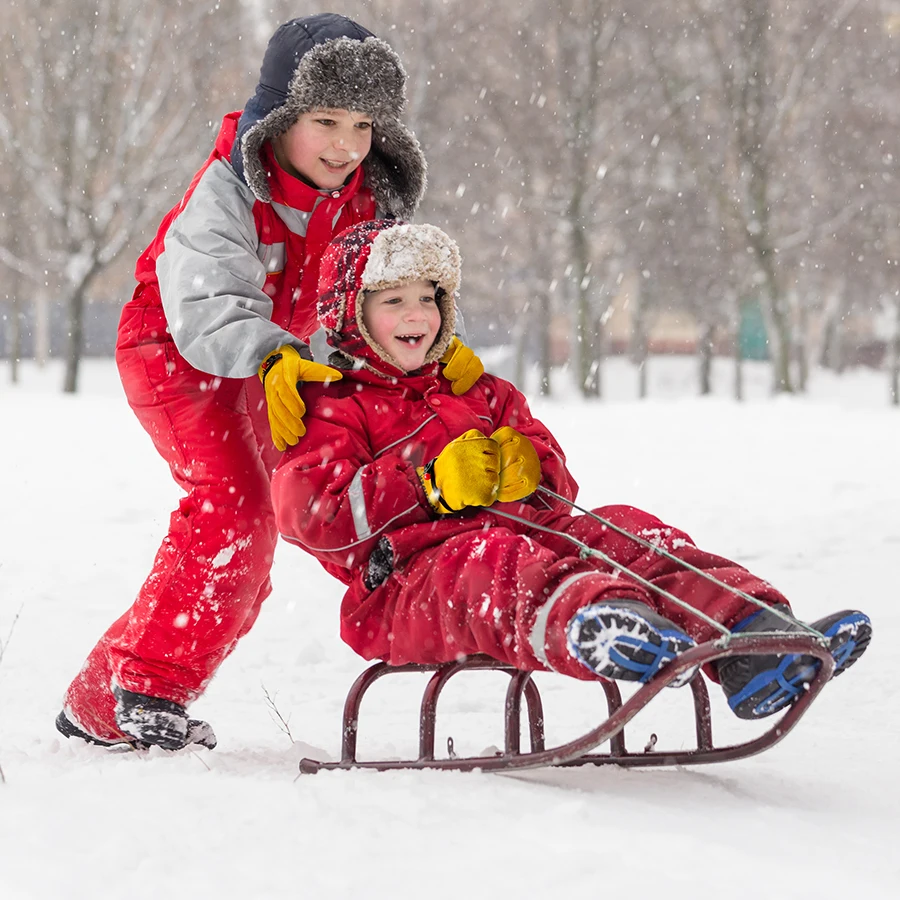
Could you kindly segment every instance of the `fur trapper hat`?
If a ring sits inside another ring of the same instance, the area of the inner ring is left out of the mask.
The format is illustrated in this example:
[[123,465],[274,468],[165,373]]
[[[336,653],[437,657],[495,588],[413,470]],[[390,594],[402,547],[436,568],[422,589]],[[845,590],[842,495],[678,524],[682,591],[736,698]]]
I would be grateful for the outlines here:
[[372,190],[379,209],[387,216],[406,217],[412,215],[425,190],[426,164],[417,140],[399,120],[406,102],[406,75],[397,53],[370,32],[344,16],[328,13],[294,19],[280,26],[268,44],[255,94],[247,103],[239,121],[231,158],[232,165],[260,201],[271,202],[271,194],[261,153],[264,143],[287,131],[303,113],[320,108],[346,109],[367,114],[373,118],[372,147],[363,164],[366,185]]
[[461,260],[457,244],[436,226],[392,220],[376,220],[352,226],[333,239],[323,255],[320,271],[318,310],[319,322],[326,331],[328,343],[342,355],[375,371],[384,373],[384,362],[403,373],[400,364],[371,338],[362,319],[362,306],[366,291],[377,291],[421,280],[432,281],[436,287],[436,299],[441,315],[441,328],[425,359],[426,366],[437,362],[446,351],[453,337],[456,324],[456,296],[460,281]]

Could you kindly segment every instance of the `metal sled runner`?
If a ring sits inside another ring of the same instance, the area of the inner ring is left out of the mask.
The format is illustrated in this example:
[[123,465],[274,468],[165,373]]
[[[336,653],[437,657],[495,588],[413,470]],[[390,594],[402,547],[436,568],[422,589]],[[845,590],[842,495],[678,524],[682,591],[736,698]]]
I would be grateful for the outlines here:
[[[777,743],[793,728],[834,672],[835,662],[829,650],[810,634],[780,634],[728,638],[704,643],[685,652],[624,702],[615,682],[604,680],[599,682],[605,692],[608,716],[599,726],[575,740],[549,749],[545,746],[543,704],[532,675],[487,657],[478,656],[440,665],[411,664],[394,667],[378,662],[363,672],[353,684],[344,705],[341,761],[321,762],[305,758],[300,762],[300,773],[310,774],[323,770],[364,768],[377,770],[420,769],[504,771],[534,768],[610,764],[632,767],[666,766],[730,761],[756,755]],[[822,664],[804,692],[762,735],[741,743],[720,747],[714,747],[708,689],[699,671],[689,683],[693,696],[696,731],[696,749],[656,750],[654,734],[641,753],[627,750],[624,727],[674,678],[693,667],[738,654],[802,654],[815,657]],[[460,672],[477,670],[505,671],[510,677],[504,713],[505,748],[494,756],[460,758],[454,755],[452,741],[448,741],[448,758],[435,758],[436,707],[441,693],[449,679]],[[412,672],[433,672],[422,698],[419,723],[419,758],[407,760],[359,761],[356,752],[361,699],[374,682],[386,675]],[[521,752],[522,697],[526,700],[531,751]],[[591,753],[596,747],[609,742],[608,753]]]

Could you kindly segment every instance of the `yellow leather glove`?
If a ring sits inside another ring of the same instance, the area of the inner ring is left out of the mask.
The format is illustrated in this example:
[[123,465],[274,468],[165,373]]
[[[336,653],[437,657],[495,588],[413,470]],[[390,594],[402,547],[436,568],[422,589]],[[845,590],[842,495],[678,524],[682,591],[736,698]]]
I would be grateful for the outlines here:
[[288,445],[295,445],[306,432],[306,428],[301,419],[307,410],[298,392],[298,383],[308,381],[328,383],[342,379],[342,373],[332,368],[303,358],[293,346],[284,345],[266,356],[259,369],[259,376],[265,388],[269,424],[274,445],[279,451],[284,451]]
[[442,514],[460,511],[468,506],[489,506],[495,501],[499,487],[498,477],[500,460],[500,451],[497,442],[474,428],[449,443],[433,461],[417,471],[429,502],[436,511]]
[[445,364],[443,371],[444,377],[452,382],[452,392],[457,396],[466,393],[477,381],[484,372],[484,367],[480,359],[458,337],[454,336],[447,350],[440,361]]
[[500,454],[499,487],[497,499],[501,502],[510,502],[520,500],[534,492],[540,482],[541,474],[541,464],[534,446],[528,438],[509,426],[503,426],[490,436],[499,444]]

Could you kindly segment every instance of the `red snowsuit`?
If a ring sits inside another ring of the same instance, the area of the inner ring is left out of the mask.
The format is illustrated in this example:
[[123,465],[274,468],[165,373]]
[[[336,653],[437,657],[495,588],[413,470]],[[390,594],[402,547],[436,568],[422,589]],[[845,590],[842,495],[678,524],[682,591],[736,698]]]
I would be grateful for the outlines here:
[[[495,508],[574,536],[728,626],[756,610],[753,605],[583,515],[571,516],[562,503],[547,504],[539,492],[524,500],[438,518],[431,510],[414,469],[436,457],[448,442],[474,427],[489,435],[500,426],[511,426],[532,440],[541,462],[542,484],[572,500],[578,490],[552,434],[531,415],[523,395],[508,382],[486,374],[463,396],[457,397],[430,366],[421,374],[403,375],[369,354],[366,370],[346,371],[340,382],[307,390],[307,435],[279,461],[272,484],[277,526],[284,537],[315,556],[348,586],[341,607],[341,638],[365,659],[381,658],[394,664],[447,662],[461,655],[484,653],[525,670],[546,668],[584,679],[596,677],[566,652],[565,627],[578,609],[602,599],[627,598],[643,600],[700,641],[714,636],[712,627],[594,558],[582,560],[571,542],[494,515]],[[767,603],[787,602],[774,588],[735,563],[698,549],[686,534],[631,506],[609,506],[595,512],[729,584]]]
[[268,162],[272,203],[259,202],[228,164],[240,113],[226,115],[211,156],[194,178],[182,201],[164,218],[157,235],[136,264],[138,284],[121,317],[115,356],[128,401],[186,495],[172,514],[169,529],[135,604],[106,631],[66,692],[65,714],[85,732],[102,740],[122,739],[114,719],[113,681],[125,689],[186,704],[197,697],[224,658],[250,628],[271,588],[269,577],[277,537],[270,497],[270,475],[278,456],[271,439],[257,367],[265,355],[285,343],[301,347],[317,325],[314,311],[320,253],[334,234],[353,223],[374,218],[377,203],[363,181],[365,162],[342,190],[323,193],[285,174],[270,155]]

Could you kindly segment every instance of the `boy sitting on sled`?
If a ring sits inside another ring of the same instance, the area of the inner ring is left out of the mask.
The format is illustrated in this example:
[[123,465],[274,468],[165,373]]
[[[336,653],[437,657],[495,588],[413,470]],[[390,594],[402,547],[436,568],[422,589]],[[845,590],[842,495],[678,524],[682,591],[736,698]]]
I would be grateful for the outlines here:
[[[791,618],[788,600],[773,587],[737,564],[697,548],[687,535],[635,507],[609,506],[594,511],[614,528],[589,515],[570,515],[577,488],[554,436],[530,412],[524,397],[511,383],[486,373],[467,393],[457,396],[437,367],[454,335],[454,296],[460,281],[460,257],[455,243],[437,227],[382,220],[355,225],[333,240],[323,259],[319,285],[318,317],[334,350],[328,364],[343,371],[343,380],[326,385],[305,385],[307,435],[281,458],[272,483],[277,525],[283,537],[317,557],[328,570],[347,585],[341,608],[341,638],[363,657],[395,663],[441,663],[479,652],[523,670],[551,670],[581,679],[609,678],[645,682],[688,648],[717,636],[714,621],[741,633],[809,630]],[[813,677],[818,663],[813,657],[748,655],[723,659],[707,671],[722,684],[731,709],[741,718],[760,718],[792,704]],[[863,654],[871,635],[871,621],[859,611],[841,611],[811,624],[829,640],[839,674]],[[566,534],[593,548],[645,582],[634,580],[596,556],[582,558]],[[714,622],[697,617],[669,597],[684,601]],[[691,670],[672,682],[678,687],[695,674]]]

